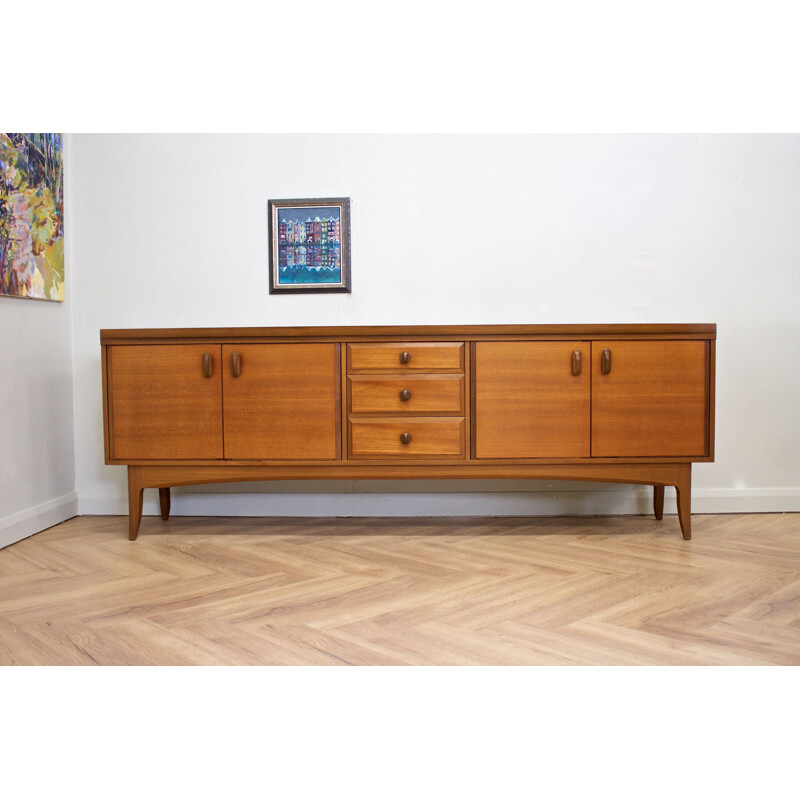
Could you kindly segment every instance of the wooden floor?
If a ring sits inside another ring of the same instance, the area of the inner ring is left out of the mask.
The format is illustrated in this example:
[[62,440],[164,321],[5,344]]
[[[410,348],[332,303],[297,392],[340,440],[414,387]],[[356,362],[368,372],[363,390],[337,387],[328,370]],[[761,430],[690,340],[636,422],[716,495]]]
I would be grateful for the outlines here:
[[695,515],[692,541],[683,541],[676,517],[550,518],[370,519],[144,518],[138,542],[128,542],[125,517],[77,517],[0,551],[0,665],[573,665],[800,665],[800,514]]

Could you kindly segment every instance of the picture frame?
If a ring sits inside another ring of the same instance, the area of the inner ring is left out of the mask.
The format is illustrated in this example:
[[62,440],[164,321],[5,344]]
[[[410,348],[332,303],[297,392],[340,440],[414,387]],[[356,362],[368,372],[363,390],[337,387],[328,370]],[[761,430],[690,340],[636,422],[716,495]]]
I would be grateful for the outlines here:
[[268,199],[269,237],[269,294],[276,294],[351,292],[350,198],[306,198],[302,199]]

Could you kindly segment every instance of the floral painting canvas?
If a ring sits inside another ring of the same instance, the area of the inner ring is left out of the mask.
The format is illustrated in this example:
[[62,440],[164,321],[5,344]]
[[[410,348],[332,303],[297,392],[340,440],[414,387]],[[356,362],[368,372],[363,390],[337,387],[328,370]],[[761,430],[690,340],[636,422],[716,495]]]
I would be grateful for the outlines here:
[[56,133],[0,133],[0,295],[59,301],[64,301],[64,253],[62,136]]

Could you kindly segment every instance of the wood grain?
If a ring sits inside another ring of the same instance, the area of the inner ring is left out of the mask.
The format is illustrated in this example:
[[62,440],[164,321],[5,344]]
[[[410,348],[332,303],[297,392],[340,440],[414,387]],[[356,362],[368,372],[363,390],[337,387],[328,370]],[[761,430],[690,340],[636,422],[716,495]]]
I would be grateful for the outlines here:
[[124,517],[79,517],[0,550],[0,665],[389,665],[800,665],[800,514],[698,515],[692,542],[681,541],[675,516],[667,514],[661,524],[647,517],[414,519],[316,519],[145,517],[137,546],[124,540]]
[[[464,342],[433,343],[413,342],[393,342],[389,343],[347,344],[348,362],[348,371],[360,371],[369,372],[373,371],[412,372],[420,370],[431,371],[456,370],[464,371]],[[405,352],[411,357],[408,362],[401,361],[401,356]]]
[[[648,342],[644,341],[597,341],[592,343],[592,455],[601,457],[664,456],[683,456],[688,458],[705,455],[708,446],[707,429],[707,346],[701,341]],[[610,374],[601,374],[601,355],[604,349],[612,351],[612,368]]]
[[[222,462],[199,465],[181,465],[151,464],[138,467],[144,486],[149,488],[244,481],[293,480],[367,479],[408,480],[419,479],[421,475],[433,479],[513,479],[585,481],[676,486],[685,484],[687,464],[683,462],[647,463],[598,463],[587,460],[579,463],[561,462],[496,464],[483,462],[461,463],[457,461],[443,463],[437,460],[424,458],[408,462],[389,460],[364,464],[353,461],[332,467],[330,462],[307,463],[233,464]],[[375,470],[376,464],[386,468]]]
[[[351,439],[350,452],[351,458],[380,457],[416,458],[423,457],[452,457],[463,458],[465,452],[464,417],[411,417],[405,419],[379,418],[351,418],[350,423]],[[401,437],[407,433],[411,438],[407,445],[402,442]]]
[[378,339],[400,341],[455,339],[466,337],[489,340],[499,338],[507,339],[515,336],[551,338],[555,336],[570,339],[578,337],[609,337],[618,336],[651,338],[693,338],[712,339],[716,337],[717,324],[702,323],[698,324],[672,323],[640,324],[544,324],[522,325],[507,324],[491,325],[402,325],[259,327],[189,328],[103,329],[99,332],[101,344],[129,343],[133,341],[147,342],[152,339],[196,340],[207,341],[222,338],[233,338],[242,342],[249,340],[264,341],[275,340],[300,341],[308,337],[323,337],[335,341],[340,339],[355,340]]
[[590,342],[478,342],[475,346],[475,458],[589,457],[590,451],[590,371],[584,368],[578,376],[572,374],[573,351],[590,352]]
[[[350,409],[351,413],[424,414],[436,413],[464,415],[464,377],[459,374],[434,374],[410,375],[395,377],[379,377],[364,375],[352,375],[348,377]],[[409,392],[410,396],[408,400],[401,399],[401,394],[404,390]]]
[[223,368],[225,458],[232,459],[273,459],[277,460],[334,459],[338,457],[339,428],[338,421],[339,373],[338,345],[326,343],[223,345],[223,364],[228,364],[231,353],[238,352],[241,373],[234,378],[230,369]]
[[[125,345],[108,348],[108,388],[110,450],[113,458],[118,460],[175,458],[198,459],[222,458],[222,385],[220,369],[221,347],[206,345]],[[203,376],[203,356],[206,352],[211,354],[214,372],[210,379]]]

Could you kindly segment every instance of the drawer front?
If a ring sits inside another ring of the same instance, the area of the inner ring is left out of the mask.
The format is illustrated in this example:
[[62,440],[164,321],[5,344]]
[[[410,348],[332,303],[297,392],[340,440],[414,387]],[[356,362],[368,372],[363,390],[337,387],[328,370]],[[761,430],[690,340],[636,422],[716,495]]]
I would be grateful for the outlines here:
[[350,421],[351,431],[351,458],[386,457],[436,458],[441,457],[464,458],[464,419],[459,417],[451,418],[426,418],[383,420],[354,419]]
[[357,413],[428,414],[432,413],[453,414],[464,414],[464,380],[462,375],[410,375],[401,377],[383,378],[356,375],[349,377],[350,399],[350,412]]
[[429,371],[464,371],[464,342],[424,343],[404,343],[347,344],[347,362],[349,371],[390,371],[394,372]]

